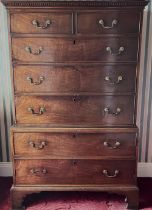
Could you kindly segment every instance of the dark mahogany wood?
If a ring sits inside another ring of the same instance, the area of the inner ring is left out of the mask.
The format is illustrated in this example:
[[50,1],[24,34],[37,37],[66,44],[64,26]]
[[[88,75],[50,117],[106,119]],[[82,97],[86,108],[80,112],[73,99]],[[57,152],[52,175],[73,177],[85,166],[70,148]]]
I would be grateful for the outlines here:
[[[72,17],[72,13],[70,12],[64,12],[62,13],[30,13],[12,14],[11,17],[11,32],[16,33],[35,33],[42,34],[46,33],[59,34],[72,34],[73,28]],[[34,20],[37,21],[37,25],[34,25],[33,22]]]
[[[134,96],[88,96],[74,95],[72,96],[20,96],[16,97],[15,101],[16,107],[16,120],[18,124],[35,124],[68,125],[79,125],[84,126],[88,125],[97,126],[114,126],[118,125],[125,126],[134,124]],[[32,113],[33,112],[28,110],[29,108],[33,109],[35,113],[39,113],[40,109],[44,107],[44,112],[40,115],[36,115]],[[105,112],[105,108],[109,108],[109,110],[113,114]],[[119,113],[117,115],[117,109],[121,109]]]
[[12,210],[20,210],[26,207],[26,197],[31,194],[46,191],[103,191],[125,195],[128,209],[138,210],[138,189],[136,185],[137,167],[137,133],[136,122],[137,86],[139,67],[140,39],[141,41],[143,9],[149,2],[145,0],[56,0],[52,1],[48,0],[1,0],[8,10],[11,54],[12,64],[12,83],[14,100],[14,126],[11,131],[11,149],[12,153],[14,184],[11,190]]
[[120,157],[131,158],[135,158],[136,146],[136,133],[127,133],[129,134],[123,133],[100,133],[102,134],[97,133],[93,134],[94,133],[80,133],[76,132],[70,133],[46,133],[14,133],[13,139],[14,149],[14,155],[19,156],[33,157],[38,155],[43,156],[48,156],[51,158],[64,158],[71,157],[69,158],[78,157],[90,157],[88,156],[96,157],[98,156],[108,158],[108,156],[115,158]]
[[[136,80],[136,70],[135,65],[124,65],[120,64],[114,65],[86,64],[76,65],[73,64],[69,65],[58,65],[38,66],[34,65],[30,66],[14,66],[14,85],[16,93],[41,93],[39,92],[54,93],[79,92],[108,93],[112,93],[116,94],[118,93],[135,92]],[[43,81],[39,82],[41,77],[43,77]],[[29,77],[33,79],[33,83],[31,80],[28,80]],[[109,76],[109,80],[105,79]],[[122,78],[122,80],[118,80]]]
[[[109,38],[93,38],[87,39],[61,38],[13,38],[12,41],[13,60],[21,62],[62,62],[77,61],[81,62],[88,61],[88,62],[93,61],[117,62],[124,61],[137,61],[137,57],[138,39],[137,37],[129,37],[125,38],[119,37]],[[114,55],[111,54],[110,51],[106,51],[107,47],[110,47]],[[30,46],[32,53],[24,49]],[[124,51],[119,54],[120,47],[124,47]],[[38,55],[32,54],[33,53],[37,53],[41,48],[42,50]]]
[[[90,159],[92,160],[76,159],[64,159],[40,160],[42,159],[34,160],[24,160],[17,159],[15,162],[15,171],[16,175],[15,182],[18,186],[18,184],[40,185],[38,184],[44,185],[42,184],[60,185],[58,184],[64,185],[68,184],[73,185],[78,185],[85,184],[83,185],[96,184],[134,184],[136,183],[135,174],[136,173],[135,166],[136,166],[135,161],[127,160],[96,160]],[[108,177],[103,174],[103,170],[107,170],[109,176],[114,176],[116,172],[114,171],[118,170],[120,172],[114,177]]]
[[[77,15],[77,33],[80,34],[115,34],[134,33],[138,33],[139,31],[140,12],[132,11],[123,11],[118,13],[118,11],[116,10],[114,11],[110,11],[90,12],[78,12]],[[112,25],[112,24],[115,19],[117,22],[116,24]],[[102,19],[103,21],[103,25],[99,23]],[[106,27],[112,27],[110,28],[104,28]]]

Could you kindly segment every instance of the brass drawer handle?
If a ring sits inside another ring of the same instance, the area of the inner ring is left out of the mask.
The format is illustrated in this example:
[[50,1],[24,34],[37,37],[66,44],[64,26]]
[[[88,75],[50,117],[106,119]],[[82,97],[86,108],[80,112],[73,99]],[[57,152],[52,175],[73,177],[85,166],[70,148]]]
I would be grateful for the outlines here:
[[49,27],[51,23],[51,21],[50,20],[46,20],[44,24],[40,24],[38,20],[33,20],[32,23],[33,26],[35,26],[35,28],[41,29],[45,29]]
[[113,144],[115,145],[112,145],[108,142],[106,141],[102,144],[104,144],[104,146],[110,149],[115,149],[119,148],[121,144],[119,143],[121,142],[117,141]]
[[111,26],[105,26],[104,20],[102,18],[100,21],[99,19],[99,24],[105,29],[111,29],[115,27],[117,25],[118,21],[115,19],[112,21]]
[[103,170],[103,172],[102,172],[105,176],[109,178],[113,178],[117,177],[120,172],[119,170],[115,170],[113,175],[112,175],[107,171],[109,170]]
[[26,51],[31,54],[34,55],[40,55],[43,50],[42,46],[41,48],[40,46],[39,49],[34,51],[32,49],[30,46],[26,46],[28,47],[25,47],[25,51]]
[[112,48],[110,47],[106,47],[106,51],[110,53],[110,55],[111,55],[115,56],[120,55],[124,52],[125,48],[124,47],[120,47],[118,50],[118,52],[113,52]]
[[33,148],[37,150],[41,150],[45,148],[44,147],[48,144],[47,143],[46,141],[41,141],[36,143],[33,141],[29,141],[29,145]]
[[105,81],[109,82],[110,85],[120,84],[120,83],[123,79],[124,78],[120,75],[119,75],[116,81],[112,81],[112,79],[108,76],[107,76],[103,79],[105,79]]
[[47,174],[47,170],[44,168],[34,168],[36,169],[32,168],[34,169],[30,169],[30,173],[33,175],[34,175],[38,176]]
[[31,82],[30,83],[34,85],[38,85],[42,84],[43,80],[44,82],[44,77],[42,76],[40,76],[38,80],[39,81],[34,81],[32,77],[27,77],[27,80]]
[[35,110],[31,107],[29,107],[28,110],[30,112],[34,115],[38,116],[44,114],[45,110],[46,111],[44,107],[40,107],[39,110],[39,112],[35,112]]
[[118,107],[116,110],[116,112],[112,111],[110,108],[106,107],[105,106],[104,111],[105,113],[116,116],[120,114],[122,110],[120,110],[122,109]]

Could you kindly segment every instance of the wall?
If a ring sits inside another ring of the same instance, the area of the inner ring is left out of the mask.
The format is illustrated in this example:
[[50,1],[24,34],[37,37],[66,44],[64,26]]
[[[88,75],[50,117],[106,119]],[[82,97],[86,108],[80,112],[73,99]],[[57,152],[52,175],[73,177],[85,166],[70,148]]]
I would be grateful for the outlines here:
[[152,2],[150,2],[149,7],[147,7],[144,13],[143,31],[143,35],[141,51],[141,58],[140,69],[139,81],[140,85],[139,86],[138,101],[137,120],[137,124],[139,128],[140,132],[139,133],[139,156],[139,161],[142,162],[151,162],[152,164]]
[[[145,9],[144,13],[143,36],[142,42],[141,59],[141,64],[139,92],[138,101],[138,111],[137,123],[140,129],[139,138],[139,162],[146,162],[148,167],[147,168],[152,173],[152,39],[152,3]],[[4,162],[10,162],[9,156],[10,152],[9,141],[9,128],[12,122],[11,92],[10,77],[10,70],[8,45],[7,22],[7,16],[6,11],[0,2],[0,64],[0,163],[1,161],[0,168],[4,169],[3,168],[8,165]],[[139,164],[139,170],[142,175],[145,170],[143,164]]]
[[11,95],[10,74],[9,54],[8,47],[8,42],[7,23],[7,16],[6,11],[0,2],[0,161],[6,162],[10,160],[9,157],[10,152],[9,135],[9,128],[11,124],[12,118]]

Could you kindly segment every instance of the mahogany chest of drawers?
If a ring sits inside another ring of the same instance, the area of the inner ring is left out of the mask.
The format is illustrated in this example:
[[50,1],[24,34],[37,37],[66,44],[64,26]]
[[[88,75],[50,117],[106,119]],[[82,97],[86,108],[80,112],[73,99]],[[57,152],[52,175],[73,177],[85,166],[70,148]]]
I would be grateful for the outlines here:
[[27,195],[44,191],[105,191],[124,195],[130,209],[138,209],[138,188],[136,184],[137,164],[137,142],[136,109],[140,52],[143,10],[148,2],[144,0],[108,0],[68,1],[12,0],[2,0],[8,10],[12,69],[11,67],[14,101],[14,124],[11,129],[11,144],[14,175],[14,183],[11,190],[12,209],[22,209],[26,204],[25,199]]

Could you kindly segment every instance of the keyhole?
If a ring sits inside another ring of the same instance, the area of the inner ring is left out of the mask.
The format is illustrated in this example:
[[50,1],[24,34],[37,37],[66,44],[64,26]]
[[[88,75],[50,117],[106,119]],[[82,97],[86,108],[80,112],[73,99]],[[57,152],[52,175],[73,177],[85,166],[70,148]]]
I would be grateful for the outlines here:
[[74,46],[76,44],[76,40],[74,40],[73,42]]
[[72,134],[72,137],[75,138],[76,138],[76,134]]
[[73,166],[77,165],[77,160],[73,160],[72,164],[73,162]]
[[73,98],[73,102],[76,102],[76,97],[74,96]]

